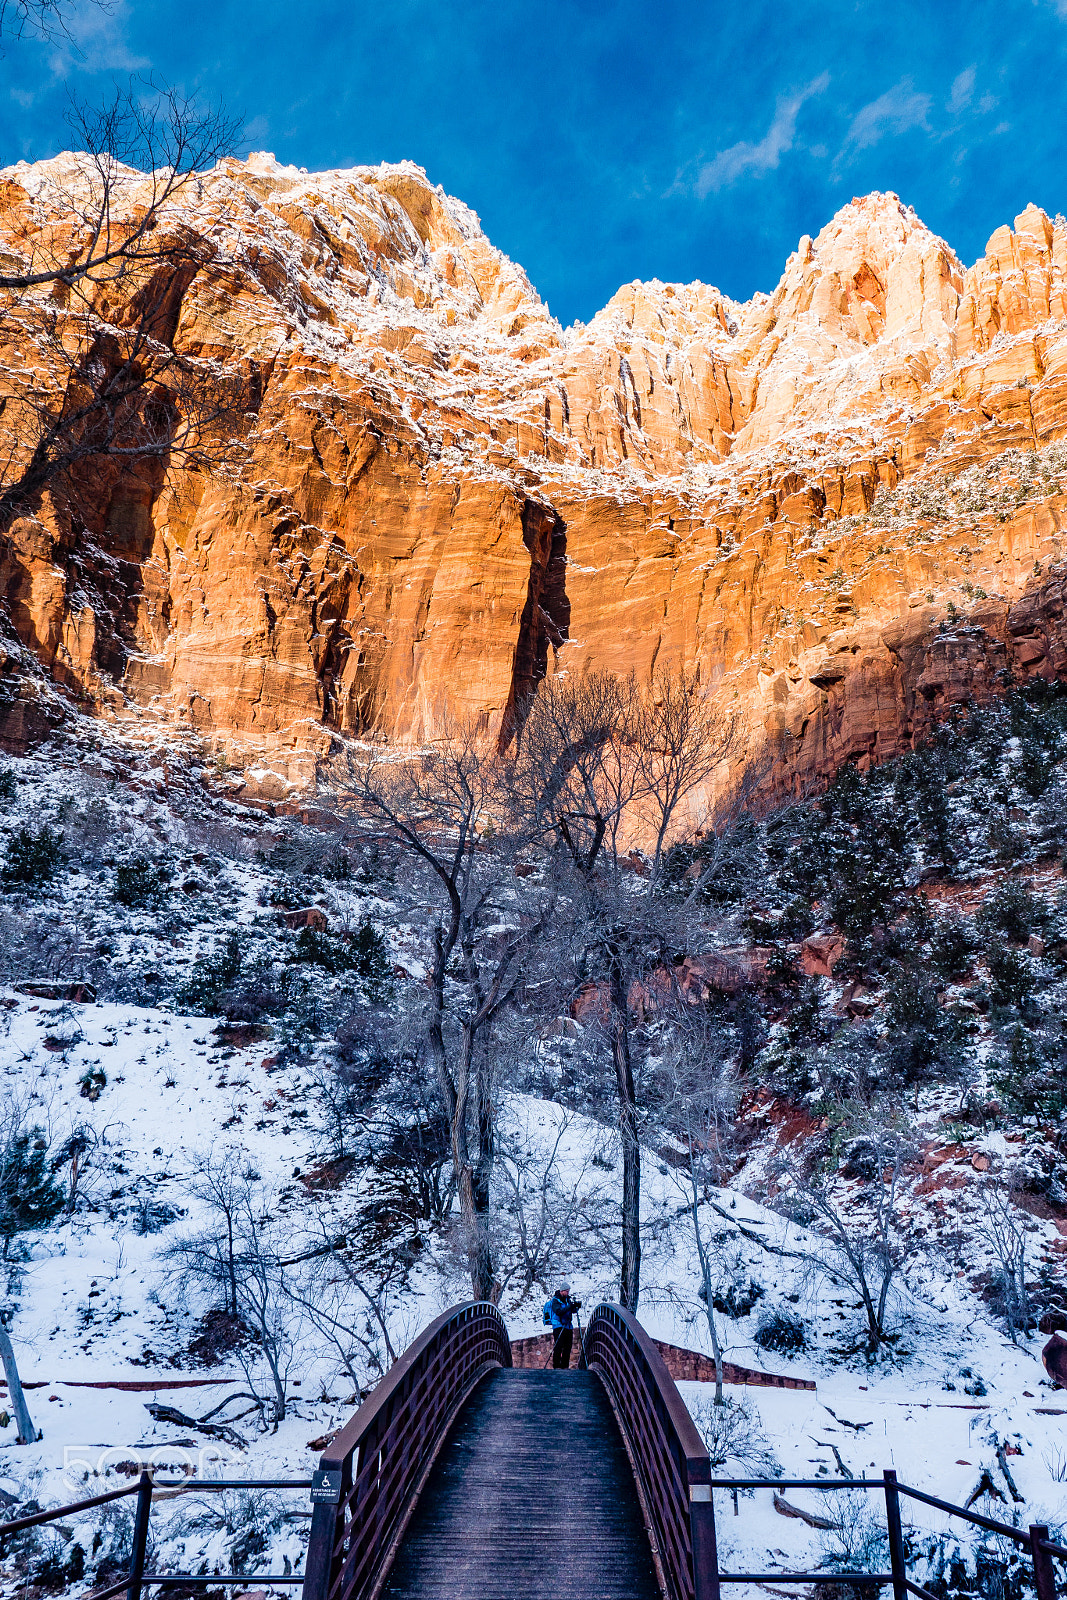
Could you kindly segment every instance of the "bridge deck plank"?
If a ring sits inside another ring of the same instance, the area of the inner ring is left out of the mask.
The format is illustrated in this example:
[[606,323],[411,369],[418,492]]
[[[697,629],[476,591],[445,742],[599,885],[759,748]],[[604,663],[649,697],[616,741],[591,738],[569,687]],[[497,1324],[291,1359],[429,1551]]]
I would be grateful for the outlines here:
[[586,1373],[499,1369],[486,1376],[457,1421],[427,1483],[387,1581],[382,1600],[543,1600],[547,1594],[578,1600],[659,1600],[651,1553],[627,1457],[609,1404],[597,1377]]

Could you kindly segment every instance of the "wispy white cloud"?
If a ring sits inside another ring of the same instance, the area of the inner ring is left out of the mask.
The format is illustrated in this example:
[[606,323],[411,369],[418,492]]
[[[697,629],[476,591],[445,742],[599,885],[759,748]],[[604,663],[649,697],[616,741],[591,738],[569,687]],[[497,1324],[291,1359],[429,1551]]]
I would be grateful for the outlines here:
[[758,176],[778,166],[781,156],[791,149],[795,140],[798,114],[806,101],[825,92],[830,82],[830,74],[824,71],[806,86],[790,95],[778,97],[774,118],[763,138],[756,142],[742,141],[716,154],[713,159],[700,167],[693,186],[698,197],[703,198],[730,186],[746,175]]
[[874,146],[888,135],[898,136],[916,127],[931,132],[928,116],[932,102],[930,95],[917,92],[910,79],[905,78],[860,110],[853,119],[838,157],[838,163],[846,162],[857,151]]
[[67,18],[68,37],[58,41],[51,54],[50,65],[54,77],[64,79],[76,71],[83,73],[120,72],[141,72],[151,67],[151,60],[133,52],[128,44],[126,32],[129,15],[127,5],[121,0],[104,8],[90,0],[80,0]]
[[948,110],[952,113],[958,113],[965,109],[970,104],[973,94],[976,76],[976,70],[973,65],[960,73],[953,82],[948,103]]
[[270,136],[270,120],[265,114],[258,114],[244,125],[243,133],[244,141],[250,151],[258,150],[266,148],[265,142]]

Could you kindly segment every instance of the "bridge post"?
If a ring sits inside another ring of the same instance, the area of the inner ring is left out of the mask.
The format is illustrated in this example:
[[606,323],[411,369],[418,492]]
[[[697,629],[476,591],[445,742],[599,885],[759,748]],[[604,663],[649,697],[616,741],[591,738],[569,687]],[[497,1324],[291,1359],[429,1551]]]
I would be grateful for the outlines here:
[[131,1561],[128,1578],[127,1600],[141,1600],[148,1539],[153,1490],[152,1476],[146,1471],[142,1471],[139,1481],[132,1545]]
[[336,1533],[337,1507],[319,1503],[313,1509],[303,1585],[301,1590],[302,1600],[326,1600],[333,1561]]
[[710,1483],[689,1483],[691,1541],[694,1588],[694,1600],[720,1600],[720,1589],[713,1491]]
[[894,1600],[907,1600],[908,1592],[906,1566],[903,1541],[899,1494],[896,1470],[885,1469],[883,1473],[887,1520],[887,1528],[894,1596]]
[[1050,1552],[1042,1546],[1049,1540],[1049,1528],[1044,1525],[1030,1525],[1029,1533],[1034,1572],[1035,1590],[1038,1600],[1056,1600],[1056,1580],[1053,1558]]

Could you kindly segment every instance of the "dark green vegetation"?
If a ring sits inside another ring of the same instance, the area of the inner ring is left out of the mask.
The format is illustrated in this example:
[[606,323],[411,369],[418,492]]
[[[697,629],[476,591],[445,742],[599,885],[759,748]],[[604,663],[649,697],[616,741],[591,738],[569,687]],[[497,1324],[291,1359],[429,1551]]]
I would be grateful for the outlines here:
[[65,1193],[53,1176],[54,1164],[51,1160],[48,1142],[42,1129],[15,1124],[8,1127],[0,1156],[0,1235],[3,1258],[7,1259],[14,1241],[21,1234],[46,1227],[58,1216],[65,1203]]
[[155,865],[143,855],[137,854],[128,861],[120,864],[116,869],[114,897],[117,902],[127,907],[138,908],[153,905],[165,899],[172,874],[167,865]]
[[[780,811],[761,823],[743,822],[726,842],[678,848],[670,855],[670,893],[681,899],[699,866],[721,849],[721,863],[700,892],[703,903],[764,956],[765,982],[713,998],[738,1055],[751,1061],[751,1079],[823,1113],[929,1087],[951,1086],[960,1094],[960,1116],[1007,1114],[1056,1121],[1067,1111],[1067,1036],[1062,1015],[1067,988],[1067,894],[1062,865],[1067,839],[1067,697],[1042,685],[986,710],[954,718],[926,749],[865,773],[846,767],[820,799]],[[808,975],[813,951],[830,951],[834,982],[847,985],[832,1003],[827,979]],[[752,1054],[752,1029],[761,1033],[759,1053]]]
[[16,886],[39,886],[51,881],[59,871],[63,856],[61,835],[45,824],[36,832],[21,827],[9,844],[1,875],[4,888]]

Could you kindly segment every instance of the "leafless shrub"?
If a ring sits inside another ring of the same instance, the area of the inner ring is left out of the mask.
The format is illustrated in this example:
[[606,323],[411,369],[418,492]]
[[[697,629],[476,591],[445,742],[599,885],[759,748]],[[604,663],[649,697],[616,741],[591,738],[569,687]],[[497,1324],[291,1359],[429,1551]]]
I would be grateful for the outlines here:
[[1033,1323],[1033,1311],[1026,1276],[1028,1233],[1034,1230],[1028,1216],[1015,1202],[1021,1185],[1018,1174],[1009,1174],[1009,1182],[987,1176],[980,1188],[981,1213],[976,1232],[992,1254],[996,1264],[990,1287],[992,1302],[1014,1344]]
[[741,1397],[728,1396],[715,1404],[701,1397],[691,1407],[692,1417],[708,1449],[713,1473],[724,1475],[727,1467],[733,1475],[743,1477],[780,1477],[781,1469],[771,1443],[763,1429],[759,1412],[750,1398],[746,1395]]
[[88,981],[98,990],[106,982],[107,968],[92,945],[92,930],[60,908],[35,911],[18,911],[0,905],[0,982],[39,981]]
[[183,821],[185,837],[189,848],[194,851],[222,857],[234,861],[245,861],[253,859],[256,848],[256,840],[246,827],[206,811],[203,815],[187,816]]
[[904,1168],[913,1153],[910,1143],[894,1129],[873,1121],[864,1132],[874,1155],[860,1194],[850,1196],[847,1203],[835,1196],[831,1183],[817,1171],[806,1169],[787,1157],[777,1163],[776,1174],[782,1189],[781,1209],[822,1235],[823,1246],[786,1252],[808,1262],[816,1271],[856,1295],[865,1323],[865,1354],[870,1362],[884,1346],[895,1341],[887,1322],[891,1294],[916,1243],[907,1232],[901,1210],[901,1181]]
[[207,1537],[211,1551],[220,1546],[218,1553],[226,1559],[232,1574],[260,1564],[257,1560],[267,1552],[274,1537],[288,1527],[299,1523],[291,1505],[281,1496],[258,1490],[222,1490],[208,1494],[183,1496],[178,1509],[166,1522],[166,1536],[187,1539],[193,1536]]
[[[276,1428],[286,1415],[290,1374],[295,1359],[297,1329],[289,1299],[284,1258],[277,1235],[272,1200],[254,1174],[239,1167],[231,1154],[220,1152],[203,1159],[190,1190],[202,1205],[202,1225],[173,1239],[163,1255],[176,1277],[223,1301],[231,1315],[239,1316],[254,1337],[254,1344],[236,1346],[234,1354],[265,1416]],[[261,1394],[263,1366],[268,1379],[265,1393]]]
[[[532,1127],[529,1114],[517,1107],[498,1134],[495,1179],[497,1199],[494,1215],[494,1245],[502,1299],[510,1293],[515,1306],[521,1305],[535,1285],[548,1295],[557,1283],[596,1254],[606,1194],[594,1179],[605,1140],[591,1142],[569,1114],[556,1108],[544,1114],[549,1128]],[[582,1153],[564,1156],[568,1143],[578,1137]]]
[[116,845],[132,834],[127,814],[120,809],[112,807],[104,797],[98,795],[87,800],[82,806],[74,808],[63,819],[62,829],[66,846],[72,860],[83,865],[97,865],[114,854]]

